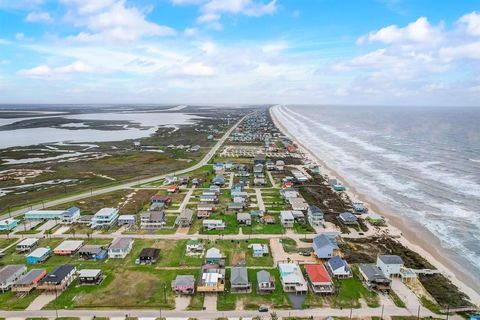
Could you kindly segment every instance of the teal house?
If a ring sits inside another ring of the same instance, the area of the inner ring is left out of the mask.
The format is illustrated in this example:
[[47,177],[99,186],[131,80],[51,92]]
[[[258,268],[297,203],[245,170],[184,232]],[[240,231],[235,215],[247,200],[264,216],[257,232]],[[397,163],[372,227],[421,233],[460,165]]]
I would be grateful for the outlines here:
[[11,218],[7,218],[9,219],[0,220],[0,231],[10,231],[16,228],[19,221],[20,220],[18,220]]

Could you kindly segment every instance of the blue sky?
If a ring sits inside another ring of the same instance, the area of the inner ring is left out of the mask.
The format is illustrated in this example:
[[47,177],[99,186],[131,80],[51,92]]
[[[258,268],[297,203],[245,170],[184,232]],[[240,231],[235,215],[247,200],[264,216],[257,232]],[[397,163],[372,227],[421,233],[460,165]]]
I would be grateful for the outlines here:
[[152,0],[0,0],[0,103],[240,103],[369,104],[392,105],[478,105],[480,100],[480,1],[410,0]]

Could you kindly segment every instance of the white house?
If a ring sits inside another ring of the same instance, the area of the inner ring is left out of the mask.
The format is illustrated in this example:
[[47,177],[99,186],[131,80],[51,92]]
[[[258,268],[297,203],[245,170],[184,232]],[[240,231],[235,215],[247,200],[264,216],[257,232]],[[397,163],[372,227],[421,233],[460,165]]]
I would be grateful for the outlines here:
[[14,285],[20,278],[22,276],[26,273],[27,269],[24,265],[8,265],[0,269],[0,289],[2,293],[6,291],[11,289]]
[[379,255],[377,258],[377,264],[376,262],[377,267],[381,270],[387,278],[395,277],[399,277],[401,272],[401,268],[403,268],[404,264],[404,263],[401,257],[396,255]]
[[280,274],[280,278],[283,288],[284,292],[307,293],[308,289],[307,283],[304,277],[299,265],[295,263],[279,263],[278,266]]
[[340,278],[347,278],[352,277],[352,271],[350,267],[345,260],[344,260],[339,256],[333,256],[335,257],[329,259],[327,263],[327,268],[329,272],[333,277]]
[[294,217],[291,211],[281,211],[280,213],[280,217],[281,223],[284,227],[289,228],[293,227],[294,223]]
[[203,229],[206,230],[224,230],[225,228],[225,224],[223,220],[217,220],[205,219],[207,220],[203,220]]
[[103,208],[97,212],[92,218],[91,227],[94,228],[109,227],[113,225],[117,220],[119,216],[118,209],[114,208]]
[[125,258],[132,249],[134,240],[131,238],[116,238],[111,244],[108,249],[108,254],[109,258]]

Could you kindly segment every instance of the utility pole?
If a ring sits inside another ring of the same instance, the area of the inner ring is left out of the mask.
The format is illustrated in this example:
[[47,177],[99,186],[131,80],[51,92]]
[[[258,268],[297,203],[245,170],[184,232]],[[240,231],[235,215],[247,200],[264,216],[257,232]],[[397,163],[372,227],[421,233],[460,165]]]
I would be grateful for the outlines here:
[[446,320],[448,320],[449,319],[449,315],[450,305],[447,305],[447,309]]
[[384,308],[384,304],[382,304],[381,316],[381,320],[383,320]]
[[417,320],[420,320],[420,315],[421,305],[418,306],[417,316]]
[[350,312],[349,319],[351,320],[352,319],[352,315],[353,309],[352,307],[350,308]]

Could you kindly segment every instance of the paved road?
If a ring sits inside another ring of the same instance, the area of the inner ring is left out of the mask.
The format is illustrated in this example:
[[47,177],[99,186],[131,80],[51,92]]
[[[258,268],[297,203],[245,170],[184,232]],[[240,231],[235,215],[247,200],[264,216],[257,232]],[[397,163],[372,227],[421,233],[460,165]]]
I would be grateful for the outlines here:
[[[213,311],[208,310],[200,311],[148,310],[58,310],[58,317],[79,317],[83,318],[88,317],[125,317],[125,315],[132,317],[149,317],[153,318],[157,317],[178,318],[217,319],[221,317],[240,318],[251,318],[256,316],[269,317],[269,313],[260,313],[256,311],[249,311],[245,310],[239,311]],[[278,317],[307,317],[324,318],[328,316],[341,317],[348,318],[351,312],[352,318],[363,318],[375,316],[380,317],[382,313],[382,308],[364,308],[356,309],[333,309],[329,308],[298,310],[275,310]],[[56,310],[40,310],[38,311],[2,311],[2,316],[7,318],[45,317],[56,318]],[[405,308],[400,308],[393,306],[383,306],[383,317],[398,316],[418,316]],[[433,313],[421,307],[420,317],[436,316]],[[452,319],[457,317],[451,317]]]
[[[243,117],[226,132],[203,158],[196,164],[191,167],[162,175],[129,182],[105,188],[95,190],[91,192],[90,191],[75,195],[66,197],[59,199],[32,206],[31,210],[37,210],[62,204],[74,201],[115,191],[132,187],[136,185],[149,183],[163,178],[168,175],[176,174],[177,175],[183,174],[198,169],[207,164],[226,140],[230,134],[248,115]],[[10,216],[14,217],[21,215],[30,210],[30,208],[23,208],[2,216],[0,216],[0,220],[8,218]]]

